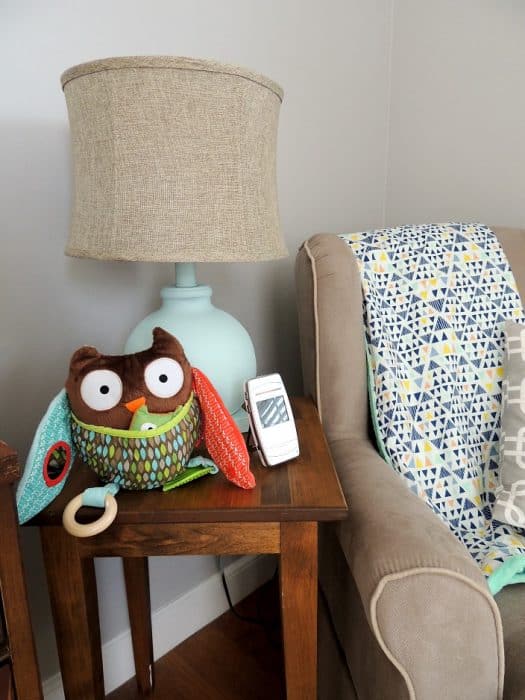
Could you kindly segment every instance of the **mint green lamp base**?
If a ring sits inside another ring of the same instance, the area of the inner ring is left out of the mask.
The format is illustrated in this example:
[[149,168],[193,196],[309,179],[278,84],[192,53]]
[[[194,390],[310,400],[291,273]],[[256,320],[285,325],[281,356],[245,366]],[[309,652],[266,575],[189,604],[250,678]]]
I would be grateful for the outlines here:
[[209,286],[196,284],[193,264],[176,263],[177,286],[164,287],[161,291],[162,304],[160,308],[141,321],[130,334],[125,346],[125,353],[134,353],[152,346],[152,329],[159,325],[179,339],[191,364],[204,372],[213,383],[242,433],[248,430],[248,418],[244,408],[244,381],[256,376],[256,358],[253,344],[247,331],[233,316],[215,307],[211,302],[212,290]]

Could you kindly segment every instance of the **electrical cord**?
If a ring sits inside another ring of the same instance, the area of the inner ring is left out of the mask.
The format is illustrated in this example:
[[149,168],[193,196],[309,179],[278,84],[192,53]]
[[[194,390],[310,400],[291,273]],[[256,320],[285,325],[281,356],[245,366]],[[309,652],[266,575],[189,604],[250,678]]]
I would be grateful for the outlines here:
[[232,602],[229,590],[226,579],[224,569],[221,574],[223,586],[230,610],[234,615],[234,616],[243,621],[264,626],[266,623],[262,618],[258,617],[245,616],[238,612]]
[[[236,618],[244,622],[261,626],[265,631],[273,648],[279,648],[281,645],[280,640],[276,643],[274,639],[276,626],[280,619],[279,615],[269,619],[264,619],[260,614],[260,601],[257,599],[257,610],[259,614],[255,617],[241,614],[234,606],[231,597],[224,570],[220,565],[221,556],[218,557],[219,567],[221,570],[221,577],[225,594],[227,599],[230,610]],[[278,564],[271,579],[273,582],[276,578],[278,570]]]

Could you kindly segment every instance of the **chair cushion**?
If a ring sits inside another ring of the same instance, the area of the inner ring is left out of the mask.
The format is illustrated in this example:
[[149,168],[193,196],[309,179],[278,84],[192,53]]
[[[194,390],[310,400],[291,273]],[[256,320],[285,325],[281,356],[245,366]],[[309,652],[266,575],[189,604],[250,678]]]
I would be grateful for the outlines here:
[[525,700],[525,665],[523,661],[525,657],[525,584],[515,584],[500,591],[495,598],[501,614],[503,626],[505,658],[504,700]]

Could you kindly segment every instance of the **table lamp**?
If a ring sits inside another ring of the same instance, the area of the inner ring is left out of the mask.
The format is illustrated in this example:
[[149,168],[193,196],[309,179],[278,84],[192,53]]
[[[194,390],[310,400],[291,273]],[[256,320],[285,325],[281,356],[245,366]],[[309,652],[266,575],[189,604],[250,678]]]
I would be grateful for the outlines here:
[[206,60],[160,56],[108,58],[74,66],[61,75],[70,121],[74,170],[74,204],[66,255],[105,260],[175,262],[175,284],[161,289],[162,306],[139,323],[129,337],[124,352],[131,353],[151,346],[153,328],[159,325],[179,338],[191,363],[208,375],[242,430],[247,430],[247,419],[242,407],[244,381],[256,375],[255,350],[246,329],[234,318],[211,304],[212,288],[196,283],[195,262],[270,260],[288,255],[280,233],[276,180],[276,148],[278,117],[284,91],[270,79],[241,68]]

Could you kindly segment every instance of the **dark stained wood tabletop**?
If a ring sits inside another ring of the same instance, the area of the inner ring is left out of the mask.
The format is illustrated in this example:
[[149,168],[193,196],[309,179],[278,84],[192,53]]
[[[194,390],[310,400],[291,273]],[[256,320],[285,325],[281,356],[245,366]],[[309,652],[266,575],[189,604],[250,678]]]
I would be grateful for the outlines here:
[[[172,523],[252,521],[318,521],[344,519],[347,513],[347,506],[326,443],[315,406],[310,399],[301,397],[291,400],[299,439],[300,457],[273,468],[264,468],[254,452],[250,465],[257,481],[253,490],[243,490],[228,482],[222,474],[208,476],[166,493],[159,489],[148,491],[120,491],[117,497],[118,507],[117,523]],[[69,501],[88,487],[99,485],[98,477],[88,468],[78,461],[73,467],[62,493],[39,515],[30,521],[30,525],[51,525],[61,523],[62,512]],[[99,511],[83,507],[76,516],[81,523],[97,518]]]

